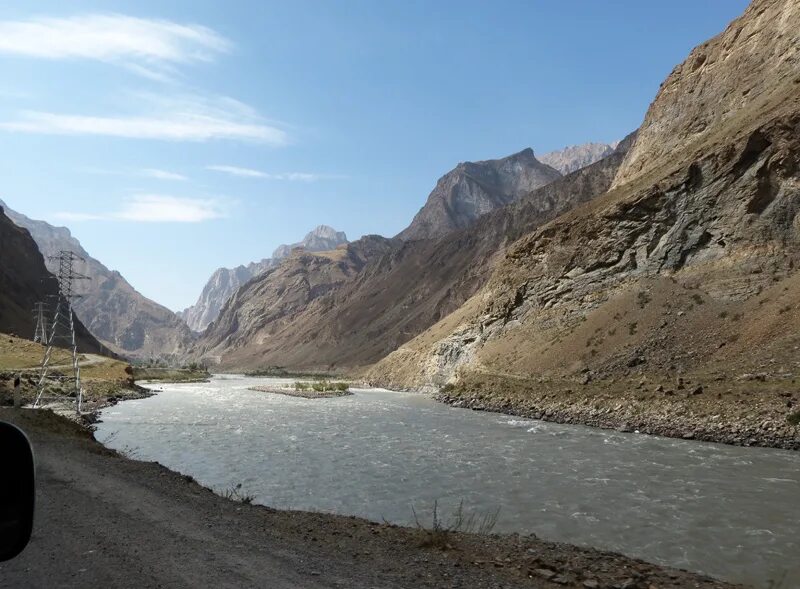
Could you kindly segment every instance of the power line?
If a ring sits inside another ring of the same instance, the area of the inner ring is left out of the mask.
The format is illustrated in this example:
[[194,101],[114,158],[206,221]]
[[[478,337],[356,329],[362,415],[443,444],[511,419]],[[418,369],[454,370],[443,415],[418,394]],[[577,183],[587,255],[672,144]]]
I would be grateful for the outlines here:
[[[82,390],[72,303],[74,299],[80,296],[75,291],[76,281],[90,279],[75,270],[75,263],[86,261],[72,251],[62,250],[58,255],[49,257],[58,264],[57,276],[59,288],[49,332],[44,331],[46,348],[42,360],[37,388],[38,392],[33,407],[40,407],[47,402],[65,402],[71,405],[74,399],[76,413],[80,414],[82,401]],[[72,376],[49,375],[51,368],[51,359],[53,350],[59,342],[71,351],[71,362]],[[66,386],[53,387],[55,383],[61,384],[62,380]]]

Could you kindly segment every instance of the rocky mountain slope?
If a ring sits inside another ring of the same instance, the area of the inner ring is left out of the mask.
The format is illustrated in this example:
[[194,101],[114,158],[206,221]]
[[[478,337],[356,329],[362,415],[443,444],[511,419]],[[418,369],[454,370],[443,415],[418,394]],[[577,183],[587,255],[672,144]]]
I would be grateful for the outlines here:
[[[36,302],[50,300],[58,294],[58,281],[47,269],[43,257],[29,232],[13,223],[5,213],[4,207],[0,204],[0,333],[13,334],[26,339],[32,339],[35,328],[35,319],[32,312]],[[79,320],[75,324],[79,347],[82,352],[100,352],[100,345]]]
[[538,156],[539,161],[557,170],[562,174],[568,174],[587,166],[611,154],[617,146],[618,142],[610,144],[602,143],[590,143],[574,146],[565,147],[564,149],[551,152]]
[[8,208],[6,213],[15,224],[28,230],[45,258],[57,254],[61,250],[70,250],[87,260],[76,267],[78,271],[90,277],[89,281],[79,286],[79,292],[84,295],[75,301],[75,312],[93,334],[113,351],[129,358],[163,357],[183,354],[192,340],[191,331],[173,312],[138,293],[118,272],[110,270],[88,254],[67,228],[53,226],[45,222],[31,219]]
[[326,288],[313,297],[287,298],[286,292],[292,292],[296,281],[303,289],[310,272],[329,271],[330,263],[318,262],[312,267],[304,263],[300,272],[296,264],[265,275],[244,288],[223,314],[226,318],[210,328],[204,339],[205,352],[224,367],[234,369],[273,366],[328,370],[362,366],[376,361],[457,308],[485,283],[492,267],[505,245],[539,225],[607,190],[630,144],[628,139],[611,157],[531,192],[513,203],[481,217],[472,227],[452,232],[437,239],[380,241],[381,247],[364,248],[357,242],[348,247],[360,247],[359,265],[347,264],[346,271],[337,273],[340,280],[325,279]]
[[526,194],[559,178],[560,173],[537,160],[532,150],[529,148],[503,159],[460,163],[456,168],[440,178],[424,205],[407,228],[396,237],[403,241],[438,238],[453,230],[466,228],[482,215],[514,201]]
[[298,248],[311,252],[332,250],[348,242],[344,232],[339,232],[326,225],[320,225],[310,232],[299,242],[288,245],[284,244],[275,249],[271,258],[232,268],[220,268],[214,272],[201,293],[196,303],[182,312],[180,316],[193,331],[200,332],[204,331],[208,325],[216,319],[224,305],[241,286],[253,278],[275,267],[283,260],[290,256],[293,250]]
[[675,419],[686,425],[692,436],[731,442],[800,447],[799,433],[789,422],[798,401],[792,382],[800,368],[796,353],[800,340],[800,276],[796,271],[800,256],[800,9],[796,0],[757,0],[720,35],[696,48],[663,84],[633,145],[607,193],[519,239],[507,252],[485,287],[456,311],[377,364],[367,375],[378,383],[416,387],[447,385],[446,399],[455,403],[556,419],[676,435]]
[[225,304],[217,320],[210,325],[195,349],[194,355],[218,363],[224,367],[257,368],[287,364],[275,361],[269,353],[278,350],[301,359],[313,342],[296,333],[293,327],[293,319],[345,282],[357,275],[370,259],[378,257],[392,247],[391,241],[379,236],[367,236],[327,252],[311,252],[298,248],[277,265],[243,285]]

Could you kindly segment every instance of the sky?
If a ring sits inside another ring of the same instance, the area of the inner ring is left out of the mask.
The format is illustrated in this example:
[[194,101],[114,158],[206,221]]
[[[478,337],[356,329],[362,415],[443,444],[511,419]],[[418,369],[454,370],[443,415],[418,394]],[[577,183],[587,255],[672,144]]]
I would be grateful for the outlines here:
[[748,4],[743,0],[677,0],[667,3],[636,0],[497,0],[299,0],[51,1],[5,1],[0,6],[0,196],[13,210],[69,228],[92,256],[121,273],[139,292],[176,311],[193,304],[213,270],[267,258],[278,244],[297,242],[316,225],[327,224],[355,239],[365,234],[395,235],[409,223],[439,178],[461,161],[500,158],[530,146],[538,154],[589,141],[613,142],[638,127],[663,78],[699,43],[722,31]]

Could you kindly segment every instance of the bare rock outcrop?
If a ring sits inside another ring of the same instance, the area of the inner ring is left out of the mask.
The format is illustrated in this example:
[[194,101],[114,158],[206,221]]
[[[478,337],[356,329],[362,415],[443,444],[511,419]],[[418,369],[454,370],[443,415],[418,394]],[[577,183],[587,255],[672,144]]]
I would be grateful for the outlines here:
[[532,149],[527,149],[502,159],[460,163],[456,168],[440,178],[421,210],[417,213],[409,226],[396,237],[404,241],[438,238],[451,231],[468,227],[480,217],[500,207],[507,205],[535,189],[550,183],[561,176],[559,172],[537,160]]

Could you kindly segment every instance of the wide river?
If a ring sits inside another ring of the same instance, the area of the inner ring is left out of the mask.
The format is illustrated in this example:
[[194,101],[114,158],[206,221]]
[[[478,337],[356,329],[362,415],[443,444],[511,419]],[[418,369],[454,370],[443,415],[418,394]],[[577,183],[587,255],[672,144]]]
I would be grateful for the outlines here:
[[285,381],[219,375],[207,384],[153,385],[164,390],[149,399],[128,401],[104,410],[96,436],[100,440],[139,459],[157,461],[220,492],[238,484],[258,503],[280,508],[326,511],[400,523],[413,523],[412,506],[422,521],[429,520],[434,500],[446,516],[463,500],[466,511],[484,514],[500,509],[496,532],[534,533],[542,538],[596,547],[765,588],[769,580],[784,580],[782,587],[800,587],[800,453],[686,441],[529,420],[452,408],[420,395],[377,390],[359,390],[351,397],[309,400],[247,390],[249,386]]

